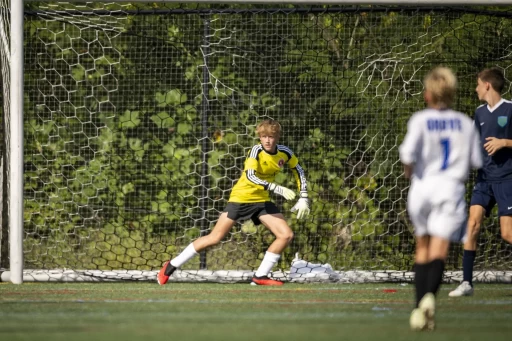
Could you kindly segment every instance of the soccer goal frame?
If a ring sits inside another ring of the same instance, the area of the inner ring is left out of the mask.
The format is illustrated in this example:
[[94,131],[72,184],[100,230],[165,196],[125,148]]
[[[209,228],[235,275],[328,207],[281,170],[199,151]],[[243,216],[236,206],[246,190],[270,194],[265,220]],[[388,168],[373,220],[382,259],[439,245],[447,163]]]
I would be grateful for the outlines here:
[[[0,42],[2,50],[2,72],[4,76],[4,118],[6,153],[2,159],[2,164],[7,167],[3,199],[7,201],[7,217],[4,213],[2,224],[8,224],[8,228],[0,231],[8,231],[8,243],[4,242],[0,234],[0,267],[8,263],[8,268],[0,271],[0,279],[18,284],[28,281],[93,281],[116,280],[153,280],[156,276],[155,263],[149,265],[154,269],[116,269],[114,265],[107,269],[25,269],[24,242],[24,226],[27,220],[24,216],[24,171],[24,100],[26,96],[24,89],[24,65],[25,61],[24,40],[24,18],[27,4],[39,2],[35,0],[11,0],[8,14],[4,5],[0,30]],[[512,6],[512,1],[506,0],[479,1],[475,0],[415,0],[348,1],[326,0],[322,1],[306,0],[286,0],[282,1],[264,0],[245,1],[235,0],[213,1],[205,0],[193,1],[153,0],[152,3],[165,4],[186,3],[224,4],[228,5],[247,4],[274,5],[286,4],[313,7],[327,5],[382,6],[386,5],[423,7],[434,6]],[[359,282],[384,281],[409,282],[413,277],[412,272],[403,269],[395,270],[373,268],[352,270],[348,269],[339,270],[335,268],[331,274],[321,264],[330,259],[324,256],[313,259],[305,265],[307,276],[295,278],[296,281],[318,281]],[[201,258],[199,266],[201,270],[183,270],[176,280],[190,281],[246,282],[251,278],[254,266],[250,269],[233,269],[207,270],[204,265],[205,259]],[[502,268],[496,270],[492,269],[479,271],[477,280],[497,282],[512,280],[512,271]],[[203,210],[203,222],[205,211],[212,211],[203,207],[208,200],[209,190],[204,190],[200,196],[199,210]],[[460,272],[455,269],[446,273],[447,280],[459,280]],[[132,4],[149,2],[142,0],[117,0],[108,3]],[[177,102],[176,107],[181,105],[180,93],[168,92],[167,96],[179,96],[167,100]],[[290,278],[290,273],[285,270],[274,272],[275,277]],[[204,95],[211,91],[206,85],[211,83],[211,79],[205,79],[202,84],[206,86],[203,91]],[[203,157],[213,152],[203,143]],[[204,234],[208,229],[209,224],[200,226],[200,234]],[[68,0],[67,3],[85,3],[85,1]],[[318,276],[309,276],[316,271],[310,269],[318,269]],[[170,252],[166,251],[155,251],[165,255]],[[87,3],[100,3],[100,1],[87,1]],[[213,33],[205,31],[205,37]],[[208,130],[204,129],[204,134],[209,135]],[[63,20],[59,17],[49,20]],[[233,91],[227,87],[226,93]],[[220,130],[221,137],[226,132]],[[150,246],[150,251],[154,251],[154,246]],[[10,0],[3,0],[5,5]],[[240,139],[242,134],[235,138]],[[6,247],[9,251],[7,257]],[[413,91],[416,96],[418,91]],[[367,219],[373,219],[371,215]]]

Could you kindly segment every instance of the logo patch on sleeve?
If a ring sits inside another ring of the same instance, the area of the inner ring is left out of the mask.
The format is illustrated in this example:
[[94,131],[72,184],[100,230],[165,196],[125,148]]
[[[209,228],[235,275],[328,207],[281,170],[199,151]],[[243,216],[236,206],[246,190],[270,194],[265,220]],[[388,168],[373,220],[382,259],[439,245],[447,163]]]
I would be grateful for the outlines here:
[[499,116],[497,122],[500,127],[505,127],[507,125],[508,121],[508,117],[506,116]]

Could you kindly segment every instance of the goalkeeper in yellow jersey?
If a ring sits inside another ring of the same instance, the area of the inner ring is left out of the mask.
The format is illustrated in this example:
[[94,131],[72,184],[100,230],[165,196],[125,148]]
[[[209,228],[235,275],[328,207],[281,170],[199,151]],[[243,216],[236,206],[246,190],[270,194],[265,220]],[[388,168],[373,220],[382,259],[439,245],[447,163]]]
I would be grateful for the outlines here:
[[274,183],[275,176],[288,164],[296,179],[300,196],[295,206],[290,210],[297,213],[297,219],[302,219],[307,217],[310,211],[305,173],[294,153],[288,147],[277,144],[281,134],[281,126],[276,120],[265,120],[258,125],[256,131],[261,143],[254,146],[250,151],[245,162],[244,171],[232,190],[228,203],[210,234],[199,238],[189,245],[176,257],[164,264],[157,276],[157,280],[160,285],[165,284],[174,271],[195,256],[201,251],[220,242],[237,222],[250,219],[257,225],[261,223],[275,235],[276,239],[269,247],[263,259],[252,280],[253,285],[283,285],[283,282],[269,278],[268,275],[273,267],[278,261],[282,252],[293,239],[293,233],[282,214],[274,203],[270,201],[270,192],[281,195],[287,200],[293,200],[297,194],[292,190]]

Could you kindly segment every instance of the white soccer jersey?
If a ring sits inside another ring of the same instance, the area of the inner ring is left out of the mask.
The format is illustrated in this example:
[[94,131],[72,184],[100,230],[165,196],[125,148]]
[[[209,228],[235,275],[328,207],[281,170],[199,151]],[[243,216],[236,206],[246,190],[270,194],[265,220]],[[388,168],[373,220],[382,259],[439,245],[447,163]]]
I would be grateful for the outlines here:
[[472,120],[467,116],[459,112],[449,109],[442,110],[426,109],[414,114],[408,122],[407,133],[403,142],[399,148],[400,158],[403,164],[413,165],[413,178],[422,179],[426,177],[438,176],[461,181],[466,181],[471,167],[479,169],[482,165],[482,158],[479,135]]
[[478,131],[470,118],[463,114],[452,110],[442,110],[426,109],[414,114],[409,121],[407,134],[399,149],[401,161],[405,164],[414,167],[408,196],[407,207],[410,218],[414,225],[414,235],[419,236],[431,235],[456,242],[463,240],[466,221],[465,185],[463,181],[467,179],[470,167],[478,168],[482,166],[482,156]]

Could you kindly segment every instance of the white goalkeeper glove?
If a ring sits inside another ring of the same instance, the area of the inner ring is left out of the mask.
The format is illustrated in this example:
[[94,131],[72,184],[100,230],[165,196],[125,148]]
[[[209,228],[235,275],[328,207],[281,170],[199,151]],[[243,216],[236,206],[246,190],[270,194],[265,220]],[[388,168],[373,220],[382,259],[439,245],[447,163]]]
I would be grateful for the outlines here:
[[284,197],[285,199],[290,200],[294,199],[296,195],[295,192],[285,187],[274,184],[275,183],[270,183],[268,187],[269,190]]
[[295,205],[292,207],[291,212],[293,212],[297,211],[297,219],[300,219],[305,218],[309,215],[310,211],[310,205],[307,192],[300,192],[300,197]]

